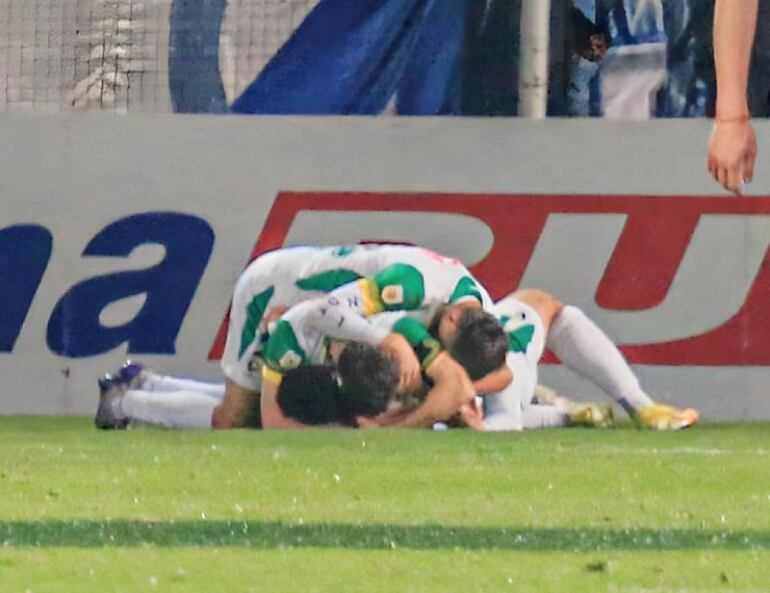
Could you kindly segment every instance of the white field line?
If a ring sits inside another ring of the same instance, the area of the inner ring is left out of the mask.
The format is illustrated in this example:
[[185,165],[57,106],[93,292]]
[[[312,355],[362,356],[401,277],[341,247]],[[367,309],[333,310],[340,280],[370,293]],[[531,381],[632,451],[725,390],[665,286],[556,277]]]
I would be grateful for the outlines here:
[[607,445],[603,446],[593,447],[593,449],[599,452],[614,453],[649,454],[659,455],[664,454],[688,454],[714,456],[730,454],[744,454],[764,456],[770,455],[770,449],[760,448],[750,449],[734,448],[703,448],[687,446],[662,449],[658,448],[628,447]]

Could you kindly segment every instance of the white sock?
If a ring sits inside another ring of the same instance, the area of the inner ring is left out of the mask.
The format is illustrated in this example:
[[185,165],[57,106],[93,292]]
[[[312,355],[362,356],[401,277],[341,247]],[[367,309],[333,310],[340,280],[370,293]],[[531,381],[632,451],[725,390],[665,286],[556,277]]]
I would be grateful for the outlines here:
[[501,410],[484,415],[484,431],[501,432],[562,427],[569,426],[569,413],[554,406],[533,404],[523,407],[518,414],[512,414],[508,411]]
[[533,404],[525,407],[522,412],[523,427],[525,430],[536,429],[555,428],[569,426],[569,414],[562,410],[554,406]]
[[654,402],[641,388],[637,378],[612,340],[578,308],[566,305],[550,327],[546,342],[547,347],[556,354],[564,365],[595,384],[614,399],[630,413]]
[[221,402],[221,398],[214,397],[197,391],[183,390],[172,392],[155,392],[143,390],[128,390],[119,401],[119,408],[122,415],[132,420],[167,428],[211,428],[211,419],[214,408]]
[[210,383],[186,378],[180,378],[158,374],[151,371],[145,370],[144,380],[140,388],[145,391],[160,392],[192,391],[199,393],[219,398],[220,401],[224,398],[225,384]]

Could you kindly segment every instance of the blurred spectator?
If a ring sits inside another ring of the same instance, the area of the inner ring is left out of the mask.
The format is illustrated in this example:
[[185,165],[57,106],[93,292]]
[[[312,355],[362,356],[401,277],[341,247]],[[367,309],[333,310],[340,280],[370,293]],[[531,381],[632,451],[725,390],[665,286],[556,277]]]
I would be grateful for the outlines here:
[[584,11],[572,6],[570,13],[570,78],[567,90],[567,114],[571,116],[593,116],[600,115],[599,94],[599,63],[603,58],[609,48],[609,39],[607,33],[586,15]]

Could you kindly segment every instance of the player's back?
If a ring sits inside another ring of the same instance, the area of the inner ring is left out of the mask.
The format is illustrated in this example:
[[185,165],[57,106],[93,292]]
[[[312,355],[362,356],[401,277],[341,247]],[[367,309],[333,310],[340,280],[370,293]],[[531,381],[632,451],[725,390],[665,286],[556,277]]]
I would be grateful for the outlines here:
[[268,281],[276,290],[276,302],[289,306],[330,291],[357,280],[374,276],[394,265],[406,266],[418,280],[423,292],[424,308],[434,310],[439,304],[458,302],[467,298],[474,298],[480,301],[485,309],[491,308],[493,302],[486,291],[459,260],[442,256],[420,246],[377,245],[329,246],[302,246],[282,248],[262,255],[249,266],[244,274],[252,283],[261,285]]

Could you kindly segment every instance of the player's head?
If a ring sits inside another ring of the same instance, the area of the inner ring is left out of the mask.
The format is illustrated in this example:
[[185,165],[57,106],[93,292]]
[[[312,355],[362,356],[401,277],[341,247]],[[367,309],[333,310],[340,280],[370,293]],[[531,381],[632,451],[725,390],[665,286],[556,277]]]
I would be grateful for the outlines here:
[[285,416],[309,425],[348,424],[349,418],[343,407],[339,392],[339,388],[333,367],[324,365],[304,365],[286,372],[283,376],[277,395],[277,403]]
[[384,412],[395,398],[399,380],[398,371],[393,362],[378,350],[370,346],[351,342],[335,351],[336,365],[304,365],[285,373],[277,394],[278,403],[284,415],[308,425],[319,425],[336,424],[355,427],[359,417],[374,417]]
[[471,380],[478,380],[501,367],[505,362],[508,349],[508,339],[498,320],[492,315],[469,303],[448,305],[443,308],[438,319],[437,333],[442,344],[448,351],[465,369]]
[[340,354],[336,365],[342,405],[354,419],[359,416],[372,417],[385,411],[390,403],[395,400],[399,382],[399,373],[396,363],[376,348],[365,344],[349,342]]

